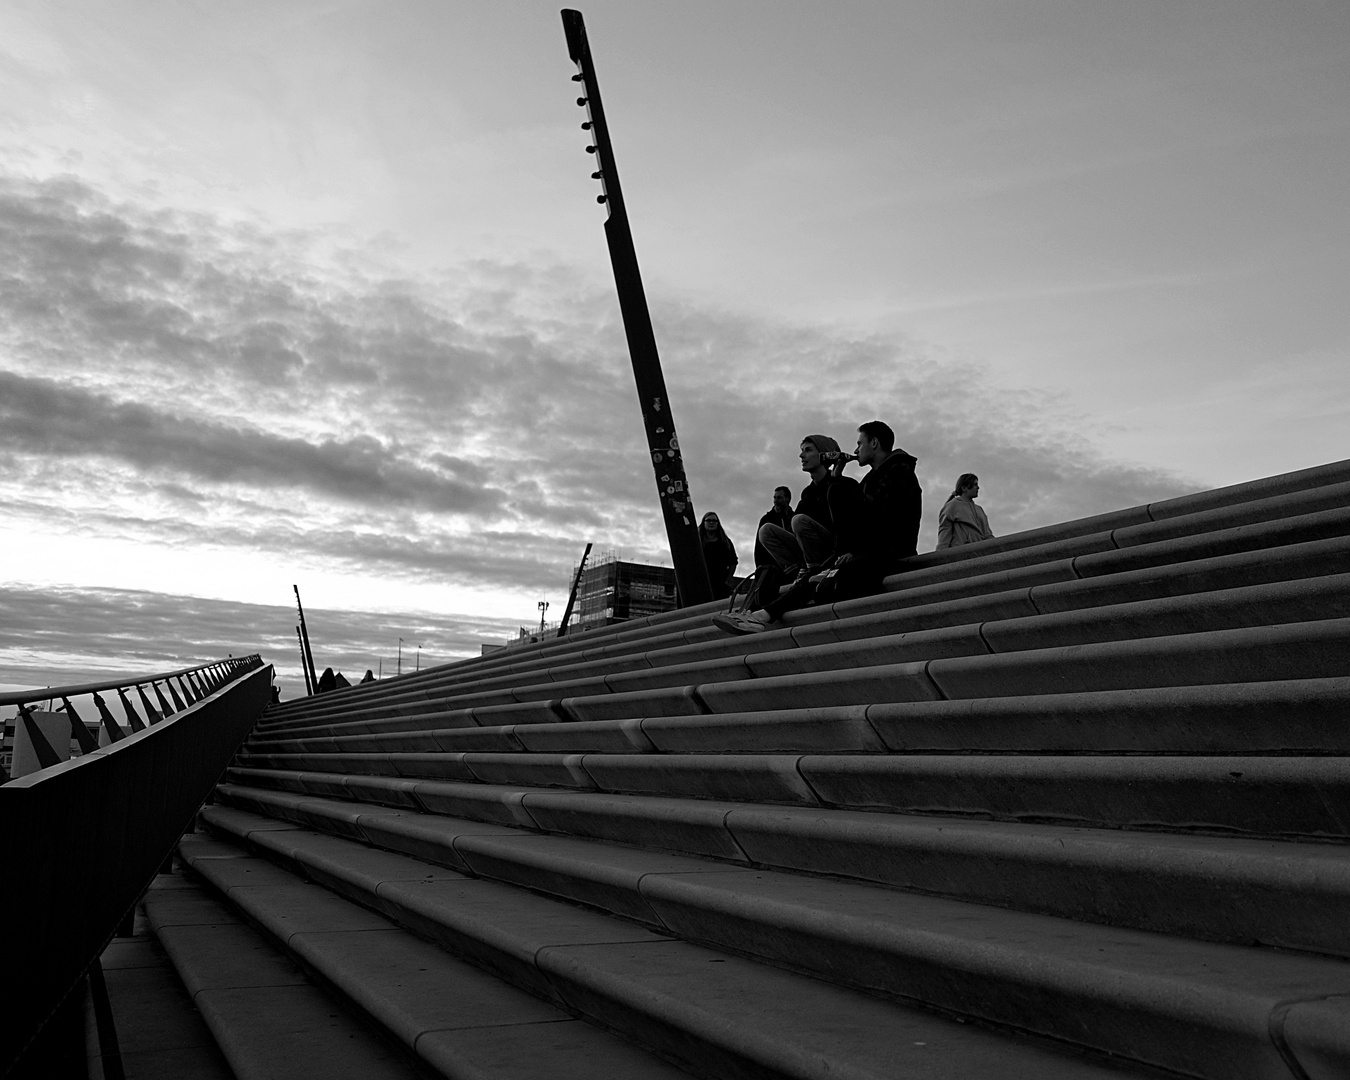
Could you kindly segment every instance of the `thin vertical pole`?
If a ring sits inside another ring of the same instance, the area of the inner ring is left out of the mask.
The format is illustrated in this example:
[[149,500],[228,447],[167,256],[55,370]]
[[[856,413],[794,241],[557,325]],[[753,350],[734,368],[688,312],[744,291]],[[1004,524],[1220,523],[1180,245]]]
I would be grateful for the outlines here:
[[313,686],[311,682],[303,638],[301,634],[300,625],[296,625],[296,631],[302,664],[302,672],[305,684],[307,696],[313,696],[314,692]]
[[573,611],[581,579],[585,569],[587,560],[592,549],[592,543],[588,542],[586,546],[573,581],[563,616],[557,634],[559,638],[564,637]]
[[295,593],[299,615],[302,648],[307,665],[308,673],[313,692],[317,694],[318,686],[318,679],[313,658],[311,646],[297,584],[293,586]]
[[653,468],[667,532],[681,607],[712,601],[712,590],[702,552],[693,506],[650,318],[582,14],[566,8],[561,13],[571,59],[577,64],[578,74],[572,78],[586,90],[577,103],[587,109],[588,118],[582,127],[590,131],[595,144],[586,149],[596,155],[599,167],[592,177],[601,181],[603,192],[597,200],[609,208],[605,231]]

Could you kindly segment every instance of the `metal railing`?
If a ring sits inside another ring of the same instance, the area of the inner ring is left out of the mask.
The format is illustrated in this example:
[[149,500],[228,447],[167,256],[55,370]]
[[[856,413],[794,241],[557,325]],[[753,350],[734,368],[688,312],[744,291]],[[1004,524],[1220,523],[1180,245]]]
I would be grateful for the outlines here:
[[[241,658],[232,657],[154,675],[115,679],[89,683],[0,693],[0,708],[18,706],[14,719],[16,748],[31,746],[37,768],[47,768],[71,757],[66,746],[52,744],[52,725],[38,722],[64,714],[70,729],[70,739],[83,755],[99,749],[101,738],[106,746],[179,713],[211,694],[242,670],[262,663],[258,656]],[[71,699],[89,698],[91,703],[84,706],[86,715],[98,717],[92,723],[86,722]],[[59,709],[42,713],[33,708],[38,702],[62,701]],[[120,722],[102,693],[114,693]],[[129,695],[139,698],[140,712]],[[30,766],[23,773],[34,771]]]
[[[33,750],[60,758],[35,717],[35,703],[60,700],[74,740],[84,752],[70,760],[56,761],[0,786],[0,862],[4,869],[4,888],[0,890],[0,924],[5,934],[5,961],[0,966],[0,999],[6,1003],[6,1035],[0,1042],[0,1077],[17,1073],[41,1075],[44,1047],[52,1043],[84,986],[99,982],[98,956],[121,927],[125,932],[139,900],[171,853],[271,698],[272,668],[254,654],[156,675],[2,694],[0,706],[18,706],[15,725],[34,728]],[[132,731],[124,731],[105,703],[97,714],[108,744],[85,749],[94,736],[74,710],[72,699],[91,694],[96,705],[104,692],[113,692]],[[131,695],[140,699],[141,711],[136,711]]]

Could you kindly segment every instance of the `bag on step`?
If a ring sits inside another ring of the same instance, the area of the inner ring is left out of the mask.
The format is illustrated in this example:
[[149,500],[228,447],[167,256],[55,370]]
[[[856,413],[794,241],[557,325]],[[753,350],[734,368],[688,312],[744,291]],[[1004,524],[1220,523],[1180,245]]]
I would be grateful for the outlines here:
[[747,577],[738,583],[729,600],[728,612],[750,612],[764,607],[776,598],[786,581],[784,574],[777,564],[765,564],[757,567],[754,574]]

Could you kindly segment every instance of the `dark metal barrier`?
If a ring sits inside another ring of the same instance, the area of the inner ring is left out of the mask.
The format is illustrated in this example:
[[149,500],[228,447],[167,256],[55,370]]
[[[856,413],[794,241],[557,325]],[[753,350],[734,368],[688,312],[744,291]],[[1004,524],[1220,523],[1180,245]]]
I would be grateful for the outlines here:
[[[219,662],[201,688],[214,687],[203,698],[174,715],[107,746],[0,786],[0,850],[4,884],[0,891],[0,926],[4,930],[3,960],[0,964],[0,1001],[5,1002],[5,1032],[0,1044],[0,1075],[8,1074],[31,1042],[81,980],[138,902],[270,699],[272,668],[254,656]],[[59,689],[4,697],[11,704],[63,694]]]

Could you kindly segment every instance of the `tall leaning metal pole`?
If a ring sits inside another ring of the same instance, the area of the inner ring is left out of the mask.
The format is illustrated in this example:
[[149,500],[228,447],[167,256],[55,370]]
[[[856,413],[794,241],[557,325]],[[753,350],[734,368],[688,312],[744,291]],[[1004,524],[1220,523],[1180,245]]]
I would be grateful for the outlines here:
[[312,693],[318,693],[318,678],[316,672],[305,619],[298,589],[298,585],[293,585],[296,597],[303,654],[307,664],[308,675],[313,688]]
[[681,606],[703,603],[713,599],[679,445],[636,256],[582,14],[566,8],[561,13],[571,58],[579,69],[573,80],[584,85],[584,95],[576,102],[587,109],[587,120],[582,126],[594,140],[586,149],[597,157],[598,169],[591,175],[600,181],[603,193],[597,199],[609,209],[605,230],[652,462],[672,556]]

